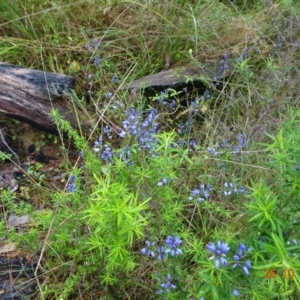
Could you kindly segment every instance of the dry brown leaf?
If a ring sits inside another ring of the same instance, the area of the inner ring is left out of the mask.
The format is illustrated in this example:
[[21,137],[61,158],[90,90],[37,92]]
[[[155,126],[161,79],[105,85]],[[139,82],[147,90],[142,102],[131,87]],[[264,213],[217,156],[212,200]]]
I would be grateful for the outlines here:
[[15,243],[0,242],[0,254],[2,254],[10,252],[16,251],[17,248]]

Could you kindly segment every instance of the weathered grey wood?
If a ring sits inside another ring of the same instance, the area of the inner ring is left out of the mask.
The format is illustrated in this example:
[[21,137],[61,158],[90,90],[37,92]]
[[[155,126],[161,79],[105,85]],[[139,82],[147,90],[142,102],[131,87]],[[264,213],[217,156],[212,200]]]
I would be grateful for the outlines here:
[[220,60],[214,61],[205,61],[198,64],[192,65],[168,69],[155,74],[138,79],[129,84],[124,87],[129,88],[137,90],[142,90],[146,94],[151,94],[155,92],[160,91],[167,87],[172,88],[177,90],[181,89],[185,87],[192,88],[205,89],[204,81],[203,79],[214,81],[222,80],[226,76],[227,76],[231,69],[229,61],[226,61],[226,68]]
[[49,132],[57,132],[56,127],[49,117],[50,111],[54,108],[58,109],[61,115],[75,127],[77,126],[76,119],[67,102],[64,96],[70,96],[72,90],[75,86],[75,81],[74,77],[53,73],[49,73],[37,70],[17,66],[0,62],[0,112],[9,117],[26,122],[41,130]]

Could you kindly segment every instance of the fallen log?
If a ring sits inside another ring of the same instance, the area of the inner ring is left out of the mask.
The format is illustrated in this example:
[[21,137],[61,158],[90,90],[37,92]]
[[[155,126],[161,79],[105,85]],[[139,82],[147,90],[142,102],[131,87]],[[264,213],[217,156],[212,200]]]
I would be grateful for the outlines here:
[[57,109],[62,117],[71,124],[72,128],[77,128],[77,121],[74,113],[72,112],[70,103],[66,99],[71,96],[72,91],[75,87],[75,77],[60,74],[44,72],[39,70],[30,69],[6,63],[0,62],[0,112],[6,116],[25,122],[40,130],[52,133],[57,133],[57,128],[49,116],[52,109]]
[[163,91],[168,88],[174,89],[181,92],[184,88],[188,90],[198,89],[204,92],[207,88],[206,81],[217,82],[221,82],[232,73],[233,69],[231,60],[227,60],[221,59],[222,60],[210,61],[204,61],[198,64],[172,68],[161,72],[138,79],[129,84],[124,86],[125,89],[131,89],[131,91],[140,91],[147,96],[153,96],[159,92]]

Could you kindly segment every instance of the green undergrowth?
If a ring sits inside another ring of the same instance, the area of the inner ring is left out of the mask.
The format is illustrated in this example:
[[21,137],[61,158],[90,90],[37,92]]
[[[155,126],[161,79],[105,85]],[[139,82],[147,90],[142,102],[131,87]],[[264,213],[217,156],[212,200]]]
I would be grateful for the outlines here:
[[[64,174],[58,184],[54,184],[47,172],[41,172],[44,163],[29,165],[19,183],[1,190],[3,217],[0,223],[0,236],[9,244],[15,243],[19,249],[40,263],[40,280],[37,299],[210,299],[297,299],[300,287],[299,262],[299,216],[300,160],[298,68],[299,62],[299,5],[290,1],[107,1],[2,1],[0,5],[0,55],[2,61],[75,76],[78,86],[69,100],[78,120],[79,130],[73,128],[56,109],[52,110],[51,117],[58,129],[58,137],[54,138],[62,163],[59,171]],[[186,64],[201,67],[201,61],[213,60],[218,64],[212,79],[202,74],[203,88],[191,91],[163,89],[150,99],[138,91],[126,91],[125,84],[143,76]],[[30,216],[30,222],[22,226],[8,226],[7,218],[13,213],[19,216]],[[0,152],[3,165],[16,160],[18,153]]]

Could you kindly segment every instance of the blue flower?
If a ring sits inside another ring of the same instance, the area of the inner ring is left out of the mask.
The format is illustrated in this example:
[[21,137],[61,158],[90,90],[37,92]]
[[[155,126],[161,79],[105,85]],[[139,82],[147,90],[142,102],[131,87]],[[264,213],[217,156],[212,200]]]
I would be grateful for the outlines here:
[[93,63],[95,67],[96,66],[100,66],[101,64],[101,60],[99,56],[96,56]]
[[147,240],[145,242],[146,247],[142,249],[141,250],[141,254],[144,255],[151,257],[153,257],[154,259],[155,255],[154,251],[151,250],[152,247],[156,245],[156,242],[151,242]]
[[165,178],[162,179],[162,180],[157,183],[157,186],[162,187],[160,186],[165,186],[168,182],[169,181]]
[[238,188],[237,188],[231,183],[225,182],[224,185],[225,190],[223,192],[224,196],[226,197],[231,195],[235,193],[245,194],[249,194],[249,189],[242,186],[241,186]]
[[199,112],[198,99],[193,99],[191,102],[190,109],[189,114],[190,112],[190,117],[193,117],[194,116]]
[[[117,100],[112,104],[110,105],[110,109],[111,108],[115,110],[119,108],[120,109],[124,109],[124,104],[118,100]],[[110,92],[107,94],[108,98],[112,98],[114,94],[111,92]]]
[[157,115],[158,113],[156,109],[152,109],[149,114],[141,125],[139,129],[138,130],[138,141],[140,146],[144,149],[148,149],[150,152],[155,149],[155,148],[157,144],[157,140],[154,135],[158,132],[158,124],[154,121],[156,121]]
[[282,47],[284,42],[284,41],[281,37],[279,38],[278,39],[278,43],[277,41],[276,48],[278,49]]
[[209,102],[211,95],[210,97],[210,93],[209,90],[205,90],[205,91],[201,97],[200,98],[201,101]]
[[230,196],[232,193],[236,193],[237,191],[237,190],[232,183],[228,183],[226,181],[224,184],[224,188],[227,189],[223,191],[225,192],[223,192],[225,197]]
[[122,122],[122,126],[123,126],[125,132],[127,132],[131,135],[133,135],[133,136],[137,134],[138,126],[141,118],[140,113],[137,112],[134,108],[130,108],[129,111],[125,111],[126,116],[127,114],[127,119]]
[[76,191],[76,187],[75,183],[76,177],[75,175],[71,175],[69,179],[68,185],[66,189],[66,192],[69,193],[75,193]]
[[92,42],[95,49],[97,49],[100,43],[101,42],[97,39],[93,39]]
[[215,157],[218,156],[218,153],[216,149],[215,148],[207,147],[206,149],[211,155]]
[[113,75],[112,77],[112,81],[113,83],[117,83],[119,80],[118,81],[118,76],[117,75]]
[[191,131],[193,120],[193,118],[189,118],[185,123],[182,123],[178,124],[177,128],[177,132],[180,134],[183,133],[187,133]]
[[191,191],[191,195],[188,198],[189,201],[196,199],[198,202],[202,202],[209,199],[210,197],[210,192],[214,191],[213,190],[213,188],[211,185],[207,184],[200,184],[200,188],[197,188]]
[[169,91],[168,89],[162,92],[160,92],[160,96],[158,96],[157,100],[163,104],[164,106],[168,104],[167,100],[166,102],[165,100],[169,98]]
[[197,139],[194,138],[190,139],[189,143],[190,147],[192,150],[196,150],[197,142],[196,144],[196,140]]
[[250,49],[251,48],[247,47],[246,48],[243,52],[240,57],[237,58],[237,61],[240,63],[247,59],[249,55]]
[[[246,134],[241,134],[240,132],[237,136],[237,144],[233,146],[230,146],[229,141],[227,140],[219,144],[218,148],[225,148],[232,151],[232,153],[234,156],[238,156],[243,151],[247,149],[248,147],[248,138]],[[247,153],[246,151],[245,153]]]
[[230,147],[229,142],[230,141],[226,140],[222,142],[218,145],[218,148],[224,148],[229,149]]
[[158,142],[156,138],[155,139],[155,134],[158,133],[158,123],[156,123],[156,118],[157,120],[158,113],[156,109],[152,109],[143,121],[142,117],[142,113],[137,111],[133,108],[129,108],[131,109],[124,111],[127,117],[122,123],[123,129],[119,129],[119,135],[123,138],[128,134],[132,136],[136,136],[139,146],[138,150],[145,149],[151,153],[156,147]]
[[112,149],[107,145],[105,144],[103,147],[104,149],[101,155],[101,159],[104,161],[110,161],[108,162],[112,161],[113,155]]
[[127,165],[133,165],[134,163],[134,161],[130,161],[132,154],[132,152],[129,145],[128,144],[120,151],[119,156],[119,157],[123,162],[127,162]]
[[263,242],[264,244],[267,240],[266,237],[262,236],[259,238],[259,247],[262,251],[264,248],[262,244]]
[[76,187],[74,183],[69,183],[66,190],[68,194],[69,193],[73,193],[76,192]]
[[177,102],[173,99],[172,99],[169,105],[170,109],[173,111],[175,111],[177,107]]
[[176,289],[176,285],[174,285],[171,281],[171,275],[169,274],[166,275],[168,276],[163,277],[162,281],[165,282],[160,284],[161,289],[156,292],[159,294],[161,294],[165,292],[168,293],[173,289]]
[[108,139],[112,139],[112,135],[111,135],[113,131],[113,129],[109,126],[106,125],[103,129],[103,131],[105,135]]
[[248,148],[248,144],[247,135],[245,134],[238,134],[237,137],[238,142],[238,146],[242,149],[243,149],[243,150]]
[[175,236],[175,237],[168,236],[165,241],[166,244],[169,248],[168,247],[165,251],[166,254],[170,254],[172,256],[176,256],[181,255],[183,254],[182,250],[178,248],[182,243],[182,240],[178,238],[180,237]]
[[88,43],[86,43],[85,46],[84,46],[87,51],[91,50],[91,45]]
[[180,147],[182,147],[184,143],[183,139],[180,138],[177,142],[177,145]]
[[287,243],[287,245],[292,245],[290,244],[298,245],[298,241],[295,239],[290,240],[292,241],[288,240]]
[[213,253],[213,256],[209,259],[215,259],[215,267],[219,269],[220,263],[224,266],[227,265],[226,255],[230,248],[227,243],[223,243],[219,241],[216,244],[212,243],[210,243],[206,246],[207,250],[208,250]]
[[[103,139],[102,134],[97,141],[96,139],[95,143],[94,141],[94,146],[93,150],[95,153],[99,153],[100,151],[101,155],[100,156],[102,160],[107,161],[111,161],[113,157],[112,149],[107,145],[108,144],[103,145]],[[109,129],[106,129],[105,132],[107,134],[109,133]]]
[[236,263],[233,264],[232,268],[241,267],[246,275],[249,276],[250,274],[251,263],[250,260],[246,260],[245,262],[244,258],[245,258],[247,253],[244,252],[248,251],[246,252],[251,252],[252,250],[252,248],[247,248],[244,244],[240,243],[238,249],[236,253],[233,257],[233,259]]
[[101,135],[98,140],[97,139],[94,143],[94,152],[99,152],[101,147],[102,147],[103,143],[103,139],[102,135]]
[[158,254],[157,259],[160,261],[164,260],[166,256],[165,250],[166,250],[164,246],[158,246],[157,248],[157,252]]
[[[227,64],[229,57],[229,56],[226,52],[221,59],[219,63],[220,63],[219,66],[218,70],[217,75],[213,77],[213,81],[218,81],[218,80],[223,78],[224,71],[228,69],[229,67],[229,65]],[[217,84],[218,87],[219,83],[219,81]]]
[[240,292],[236,289],[235,289],[232,291],[232,295],[236,297],[240,295]]
[[222,171],[226,171],[226,163],[222,162],[218,162],[217,165]]

